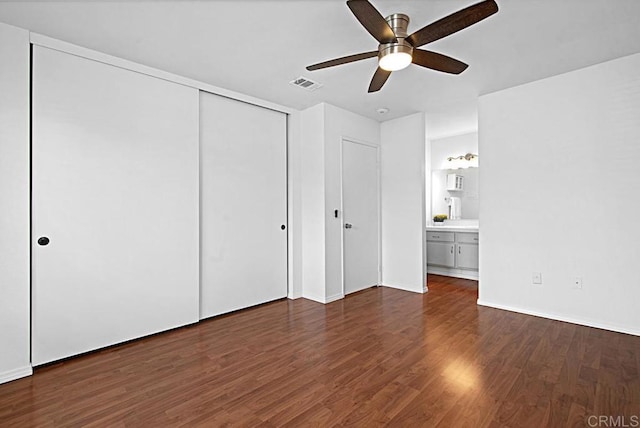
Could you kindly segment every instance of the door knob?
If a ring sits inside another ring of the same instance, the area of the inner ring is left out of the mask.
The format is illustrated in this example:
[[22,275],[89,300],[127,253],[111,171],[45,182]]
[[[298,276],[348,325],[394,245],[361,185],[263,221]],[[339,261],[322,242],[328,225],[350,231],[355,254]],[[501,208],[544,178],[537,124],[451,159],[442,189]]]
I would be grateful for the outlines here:
[[281,230],[285,230],[286,228],[286,227],[283,223],[281,226]]
[[352,224],[348,223],[345,223],[345,228],[348,229],[349,229],[353,227]]
[[40,237],[39,239],[38,237],[37,243],[42,246],[44,246],[48,245],[50,241],[48,237]]

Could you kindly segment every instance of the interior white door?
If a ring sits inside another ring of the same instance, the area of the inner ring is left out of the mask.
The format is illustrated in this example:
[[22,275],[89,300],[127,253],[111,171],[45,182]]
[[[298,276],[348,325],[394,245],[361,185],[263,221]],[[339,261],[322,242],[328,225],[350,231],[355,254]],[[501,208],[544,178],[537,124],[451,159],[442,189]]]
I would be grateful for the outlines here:
[[[199,272],[198,251],[198,90],[46,48],[33,47],[32,249],[32,362],[36,365],[198,321]],[[35,241],[47,237],[49,245],[40,245]]]
[[345,294],[361,290],[379,284],[379,203],[378,156],[377,147],[351,141],[343,140],[342,148],[343,212],[344,278],[344,290]]
[[201,213],[201,258],[202,262],[201,295],[201,319],[285,297],[287,293],[287,252],[286,119],[285,114],[201,91],[200,99]]

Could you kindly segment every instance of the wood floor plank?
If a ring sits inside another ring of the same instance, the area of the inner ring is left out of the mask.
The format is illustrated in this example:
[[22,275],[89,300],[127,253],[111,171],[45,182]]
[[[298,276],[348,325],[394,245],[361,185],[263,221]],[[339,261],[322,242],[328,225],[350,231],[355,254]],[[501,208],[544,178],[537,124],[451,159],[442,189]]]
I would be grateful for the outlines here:
[[327,305],[305,300],[282,300],[211,319],[189,326],[37,368],[33,376],[0,385],[0,427],[32,427],[249,426],[254,427],[325,426],[541,427],[587,426],[587,418],[594,415],[620,416],[630,421],[632,416],[640,416],[640,337],[633,336],[477,306],[477,282],[429,275],[429,292],[424,295],[381,287],[364,290]]

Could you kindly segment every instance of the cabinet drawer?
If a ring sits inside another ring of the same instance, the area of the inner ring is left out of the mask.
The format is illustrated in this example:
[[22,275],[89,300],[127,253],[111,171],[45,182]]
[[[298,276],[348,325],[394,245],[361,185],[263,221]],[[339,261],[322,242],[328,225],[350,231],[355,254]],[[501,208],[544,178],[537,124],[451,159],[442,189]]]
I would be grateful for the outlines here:
[[457,234],[456,232],[456,242],[463,243],[479,243],[479,234],[477,233],[462,233],[458,232]]
[[452,232],[445,232],[427,231],[427,241],[433,241],[450,242],[454,242],[454,233]]

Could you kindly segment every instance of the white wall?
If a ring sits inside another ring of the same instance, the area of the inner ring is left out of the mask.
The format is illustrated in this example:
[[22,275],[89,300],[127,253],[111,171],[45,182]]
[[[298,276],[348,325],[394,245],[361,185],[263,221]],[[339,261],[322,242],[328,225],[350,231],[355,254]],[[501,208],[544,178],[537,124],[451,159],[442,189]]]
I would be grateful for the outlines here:
[[322,103],[301,112],[301,165],[300,169],[301,193],[301,202],[300,215],[302,242],[302,297],[326,303],[343,297],[342,257],[342,220],[334,216],[334,209],[341,209],[341,142],[343,137],[375,144],[380,142],[379,123],[372,120],[328,104]]
[[30,272],[29,249],[30,236],[29,213],[29,35],[28,31],[0,23],[0,56],[2,63],[0,70],[0,204],[2,211],[0,223],[0,383],[32,374],[30,362],[30,287]]
[[323,104],[325,115],[324,127],[325,159],[325,207],[324,214],[325,218],[326,286],[326,300],[330,301],[343,297],[343,281],[342,224],[341,211],[339,218],[335,218],[334,213],[335,208],[341,210],[342,177],[341,162],[342,138],[347,137],[353,141],[365,142],[376,145],[380,145],[380,124],[375,121],[329,104]]
[[430,140],[431,152],[431,170],[448,169],[447,160],[448,157],[455,157],[469,153],[473,153],[478,154],[478,132],[472,132],[463,134]]
[[324,213],[325,209],[324,158],[324,106],[320,104],[301,112],[301,171],[300,175],[301,185],[300,212],[302,277],[302,297],[321,302],[325,302],[325,230]]
[[[640,335],[640,283],[636,269],[640,236],[640,174],[637,163],[640,158],[640,53],[598,65],[480,97],[479,126],[481,160],[480,179],[480,204],[481,228],[479,304],[491,306]],[[532,272],[542,272],[543,285],[532,285]],[[583,278],[583,289],[573,289],[573,277]]]
[[413,115],[385,122],[381,126],[382,246],[382,283],[386,286],[417,292],[426,292],[426,285],[425,186],[425,118],[422,112]]
[[288,298],[293,299],[302,297],[302,187],[301,183],[302,165],[302,114],[296,111],[289,114],[287,122],[288,133],[287,138],[287,174],[288,196],[288,216],[287,220],[288,226]]
[[431,158],[432,160],[431,151],[431,142],[429,125],[428,121],[428,117],[425,116],[425,156],[424,160],[425,170],[424,178],[425,192],[425,225],[431,224],[433,216],[431,200],[432,198],[432,176]]

